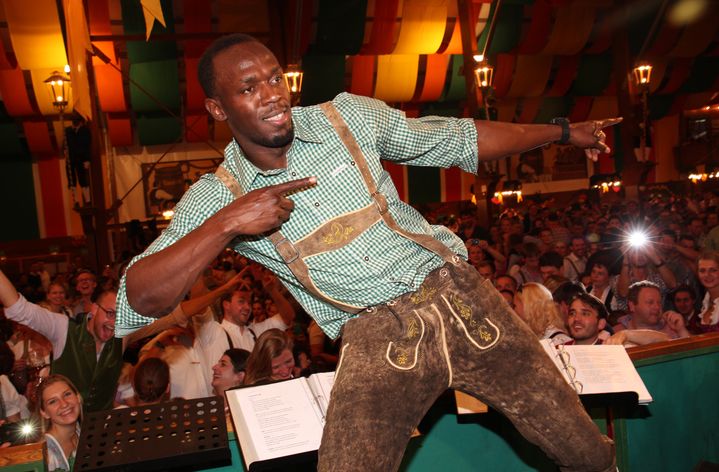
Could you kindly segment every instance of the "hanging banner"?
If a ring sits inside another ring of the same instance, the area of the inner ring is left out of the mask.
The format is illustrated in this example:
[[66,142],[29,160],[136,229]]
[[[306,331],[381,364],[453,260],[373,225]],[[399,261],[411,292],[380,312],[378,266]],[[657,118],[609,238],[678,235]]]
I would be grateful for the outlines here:
[[25,83],[24,75],[22,69],[16,68],[17,69],[0,70],[0,91],[5,109],[9,115],[15,117],[33,115],[37,113],[29,99]]
[[586,44],[594,24],[596,13],[596,8],[586,6],[579,2],[565,6],[559,7],[556,12],[556,19],[551,33],[546,45],[542,51],[542,54],[570,55],[578,54]]
[[92,106],[90,98],[90,89],[87,68],[87,54],[92,52],[85,12],[82,0],[63,0],[69,59],[73,104],[72,108],[87,120],[92,120]]
[[374,88],[375,68],[376,56],[372,55],[356,55],[351,57],[352,70],[350,92],[354,94],[372,97]]
[[444,89],[446,78],[448,74],[447,69],[451,56],[447,55],[434,54],[426,56],[426,65],[424,81],[421,93],[418,100],[422,102],[429,101],[437,101],[440,97]]
[[531,8],[530,23],[517,49],[518,54],[537,54],[546,46],[551,28],[551,17],[552,9],[547,0],[537,0]]
[[371,32],[369,36],[369,41],[364,44],[360,54],[375,54],[379,55],[392,53],[393,49],[397,27],[397,16],[399,4],[399,0],[370,0],[368,7],[368,12],[372,12]]
[[506,95],[508,97],[536,97],[543,94],[549,77],[552,65],[552,56],[538,55],[517,55],[514,77],[509,90]]
[[414,94],[417,80],[418,66],[419,59],[417,55],[403,55],[394,54],[390,55],[380,55],[377,59],[377,76],[374,97],[387,102],[397,102],[410,101]]
[[403,4],[402,18],[400,26],[400,33],[393,54],[435,54],[440,47],[444,35],[447,21],[447,0],[405,0]]
[[4,0],[3,5],[8,25],[8,29],[14,53],[20,68],[25,70],[40,69],[51,69],[62,71],[67,59],[57,8],[57,0],[34,0],[30,6],[26,0]]

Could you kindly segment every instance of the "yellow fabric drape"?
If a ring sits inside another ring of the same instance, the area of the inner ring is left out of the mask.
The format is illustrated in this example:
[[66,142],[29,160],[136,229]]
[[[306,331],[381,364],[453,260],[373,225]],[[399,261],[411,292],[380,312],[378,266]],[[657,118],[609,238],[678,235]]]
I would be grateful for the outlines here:
[[447,0],[405,0],[404,3],[399,37],[393,53],[398,54],[431,54],[436,53],[440,46],[445,32],[448,11]]
[[419,69],[419,56],[415,54],[390,54],[388,55],[377,56],[377,84],[374,91],[375,98],[389,102],[405,102],[411,100],[417,83],[417,73]]
[[92,51],[88,29],[82,0],[64,0],[63,4],[65,13],[68,48],[72,92],[73,98],[73,108],[87,120],[92,120],[92,108],[90,98],[90,90],[87,69],[87,62],[86,51]]
[[515,67],[514,77],[512,83],[506,97],[536,97],[541,95],[544,91],[550,74],[552,63],[552,56],[536,55],[518,55]]
[[381,55],[377,57],[377,68],[376,83],[374,97],[389,102],[408,101],[412,99],[415,89],[417,80],[419,55],[404,55],[394,54],[392,55]]
[[586,6],[580,3],[574,3],[570,5],[559,7],[556,13],[556,19],[547,43],[542,53],[546,55],[571,55],[578,54],[586,43],[592,30],[595,20],[596,11],[594,7]]
[[55,0],[35,0],[31,3],[26,0],[4,0],[3,5],[6,16],[10,38],[19,67],[25,70],[39,69],[43,68],[62,71],[67,59]]
[[158,21],[164,28],[166,26],[160,0],[141,0],[146,29],[146,41],[149,40],[155,21]]

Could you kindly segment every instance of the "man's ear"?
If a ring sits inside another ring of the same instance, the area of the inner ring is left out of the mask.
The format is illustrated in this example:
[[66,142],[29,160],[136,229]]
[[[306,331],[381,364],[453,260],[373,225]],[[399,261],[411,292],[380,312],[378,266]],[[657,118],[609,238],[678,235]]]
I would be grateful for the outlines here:
[[225,121],[227,118],[221,105],[217,99],[211,98],[205,98],[204,103],[206,109],[213,119],[217,121]]
[[598,329],[599,331],[603,330],[606,326],[607,322],[605,318],[604,320],[603,318],[598,321]]

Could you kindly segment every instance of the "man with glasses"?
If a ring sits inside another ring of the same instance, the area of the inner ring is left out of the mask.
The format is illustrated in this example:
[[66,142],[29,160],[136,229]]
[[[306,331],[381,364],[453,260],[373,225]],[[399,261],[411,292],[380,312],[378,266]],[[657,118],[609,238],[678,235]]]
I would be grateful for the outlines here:
[[118,379],[122,366],[122,355],[125,347],[130,345],[135,341],[154,334],[170,326],[177,324],[187,324],[189,317],[183,313],[196,313],[195,306],[198,302],[184,302],[182,307],[132,335],[123,339],[114,337],[117,292],[113,290],[100,291],[92,298],[89,312],[79,315],[74,321],[63,315],[54,313],[26,300],[15,288],[2,271],[0,271],[0,302],[5,308],[6,317],[30,328],[45,336],[53,346],[51,373],[65,375],[76,385],[83,399],[83,411],[100,411],[112,408]]
[[80,269],[75,276],[75,290],[78,296],[72,308],[74,316],[90,312],[92,304],[92,296],[97,286],[96,276],[93,272],[87,269]]

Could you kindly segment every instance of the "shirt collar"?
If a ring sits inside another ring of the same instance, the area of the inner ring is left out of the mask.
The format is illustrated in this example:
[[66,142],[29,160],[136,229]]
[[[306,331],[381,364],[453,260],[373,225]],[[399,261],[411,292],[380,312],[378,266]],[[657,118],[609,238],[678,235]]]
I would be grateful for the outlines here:
[[[286,172],[286,168],[280,168],[267,171],[262,171],[248,160],[245,156],[234,137],[225,148],[225,166],[237,179],[245,193],[250,189],[258,174],[265,175],[277,175]],[[313,130],[308,127],[303,125],[303,121],[294,115],[301,116],[303,108],[294,108],[292,117],[295,134],[293,144],[288,151],[288,165],[291,159],[293,152],[297,145],[297,140],[312,143],[321,143],[325,140]]]

